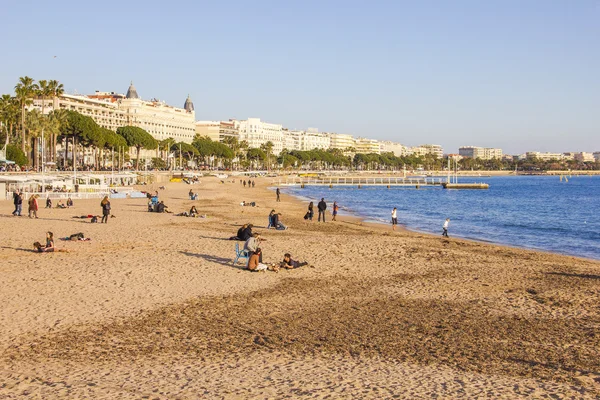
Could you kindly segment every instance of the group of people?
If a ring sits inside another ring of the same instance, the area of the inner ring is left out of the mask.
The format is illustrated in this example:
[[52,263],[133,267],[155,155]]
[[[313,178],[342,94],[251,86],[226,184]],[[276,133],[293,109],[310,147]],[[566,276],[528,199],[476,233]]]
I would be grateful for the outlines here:
[[[291,253],[285,253],[284,256],[283,261],[278,264],[266,265],[268,264],[263,263],[263,252],[260,246],[261,242],[265,241],[258,232],[253,232],[244,243],[244,250],[248,257],[247,270],[255,272],[270,270],[277,272],[280,268],[289,269],[298,268],[309,264],[306,262],[302,262],[292,259]],[[245,226],[252,226],[250,223]]]
[[[327,204],[322,197],[321,200],[317,205],[318,213],[318,222],[325,221],[325,213],[327,209]],[[310,202],[308,206],[308,210],[303,219],[312,221],[314,214],[314,203]],[[335,221],[339,210],[339,205],[334,201],[332,208],[333,208],[332,213],[332,220]]]
[[[39,195],[37,194],[32,194],[27,201],[28,203],[28,218],[39,218],[37,213],[39,210],[39,201],[38,203]],[[22,211],[23,197],[24,195],[22,190],[16,190],[13,194],[13,203],[15,207],[14,211],[12,213],[13,216],[22,216]],[[55,208],[68,208],[73,207],[73,201],[70,196],[64,204],[60,198]],[[46,208],[52,208],[52,200],[47,196],[46,203]]]
[[255,187],[255,181],[249,180],[248,181],[244,180],[240,180],[240,184],[243,184],[244,187],[249,187],[247,188],[254,187]]
[[[397,213],[397,209],[398,208],[394,207],[391,213],[391,218],[392,228],[395,232],[398,222]],[[446,237],[450,237],[448,235],[448,231],[450,220],[450,218],[446,218],[442,226],[442,236]]]

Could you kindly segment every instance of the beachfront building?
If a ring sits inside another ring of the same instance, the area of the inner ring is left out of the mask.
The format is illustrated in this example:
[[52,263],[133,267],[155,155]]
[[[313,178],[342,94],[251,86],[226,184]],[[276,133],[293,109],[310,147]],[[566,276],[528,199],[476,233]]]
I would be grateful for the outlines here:
[[600,162],[600,152],[594,152],[593,155],[596,162]]
[[285,142],[283,132],[283,128],[281,124],[276,124],[264,122],[257,118],[248,118],[247,120],[237,121],[238,120],[233,121],[239,133],[240,140],[246,140],[250,148],[260,148],[261,146],[269,141],[273,143],[273,154],[278,155],[284,147]]
[[431,154],[437,156],[438,158],[442,158],[443,156],[443,149],[441,145],[429,144],[423,144],[418,147],[423,148],[426,150],[426,154]]
[[405,155],[413,155],[417,157],[426,156],[424,155],[428,154],[428,150],[426,148],[419,146],[415,146],[417,147],[407,147],[405,150]]
[[31,107],[47,114],[54,110],[71,110],[90,117],[100,126],[114,131],[118,128],[127,125],[127,119],[125,111],[119,107],[119,103],[113,100],[112,96],[119,96],[113,93],[108,95],[103,93],[103,97],[92,97],[88,96],[63,94],[53,99],[45,99],[42,104],[42,99],[34,99]]
[[191,143],[196,133],[196,126],[194,106],[189,95],[184,104],[184,108],[180,108],[168,105],[163,101],[155,99],[148,101],[142,100],[132,82],[125,97],[119,100],[119,108],[124,111],[127,121],[127,125],[136,126],[145,130],[158,140],[163,140],[168,138],[172,138],[179,142]]
[[340,149],[343,150],[347,150],[351,148],[355,148],[356,143],[354,137],[351,135],[346,134],[330,133],[330,148]]
[[472,146],[464,146],[459,148],[459,154],[464,157],[469,158],[486,160],[490,160],[496,158],[501,159],[503,155],[502,149],[496,148],[487,148]]
[[547,161],[552,160],[561,160],[565,159],[565,156],[561,153],[539,152],[526,152],[525,155],[526,158],[529,159],[535,158],[541,160]]
[[594,154],[589,152],[578,152],[580,153],[575,153],[574,158],[576,161],[585,162],[594,162],[595,160]]
[[377,140],[364,138],[360,137],[356,139],[355,144],[356,153],[361,154],[371,154],[373,153],[380,154],[380,145]]
[[380,150],[380,154],[385,153],[393,153],[396,157],[401,157],[405,154],[406,150],[405,146],[399,143],[390,141],[381,141],[379,142]]
[[226,137],[235,137],[239,139],[239,134],[238,129],[234,121],[197,121],[195,127],[195,131],[196,135],[208,137],[213,141],[224,142]]

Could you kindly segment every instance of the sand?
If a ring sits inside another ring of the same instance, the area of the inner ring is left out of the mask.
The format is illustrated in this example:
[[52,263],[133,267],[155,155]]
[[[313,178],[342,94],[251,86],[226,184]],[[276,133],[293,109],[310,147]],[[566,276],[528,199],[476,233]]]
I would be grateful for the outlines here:
[[[38,220],[11,216],[12,202],[0,202],[0,288],[0,399],[28,395],[33,398],[575,398],[600,398],[600,262],[596,261],[422,234],[371,224],[346,216],[324,223],[303,221],[306,204],[285,195],[277,204],[268,178],[258,179],[254,189],[208,177],[192,188],[201,195],[198,201],[187,200],[188,184],[171,182],[159,194],[173,212],[188,210],[193,203],[206,218],[188,218],[147,212],[145,199],[112,200],[113,217],[108,224],[94,224],[71,216],[100,212],[99,200],[78,201],[72,209],[40,209]],[[263,244],[265,262],[279,262],[286,251],[312,266],[278,272],[252,273],[232,265],[235,242],[227,240],[243,222],[252,222],[267,240]],[[43,241],[47,229],[59,237],[81,232],[93,239],[88,242],[56,242],[70,253],[39,254],[31,251],[33,241]],[[282,212],[288,231],[266,230],[267,216],[272,207]],[[240,200],[256,201],[259,207],[239,207]]]

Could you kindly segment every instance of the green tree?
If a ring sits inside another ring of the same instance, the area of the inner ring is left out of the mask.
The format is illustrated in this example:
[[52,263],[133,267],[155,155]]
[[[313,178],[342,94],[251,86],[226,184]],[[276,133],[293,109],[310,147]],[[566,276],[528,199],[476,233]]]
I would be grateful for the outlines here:
[[6,156],[8,160],[14,161],[17,165],[22,166],[27,164],[28,160],[26,156],[22,150],[17,146],[12,144],[10,144],[6,146]]
[[25,118],[26,110],[26,106],[32,104],[32,100],[38,90],[38,86],[32,78],[26,76],[21,78],[20,76],[19,81],[15,87],[15,91],[16,97],[20,105],[21,111],[21,148],[24,154],[26,151],[26,146],[27,142],[26,133],[26,123]]
[[157,148],[158,143],[148,132],[141,128],[137,127],[130,126],[120,127],[117,130],[117,134],[121,135],[125,140],[127,142],[128,146],[135,147],[137,151],[136,165],[136,169],[140,168],[139,167],[139,155],[142,148],[151,150]]
[[2,132],[5,136],[3,142],[7,143],[11,141],[11,137],[15,134],[14,127],[18,124],[19,116],[19,104],[16,98],[6,94],[0,98],[0,120],[2,127]]
[[[56,104],[55,100],[59,97],[64,94],[64,86],[59,81],[55,80],[49,80],[48,84],[51,94],[53,100],[53,104]],[[51,147],[52,161],[57,162],[57,147],[58,133],[52,135],[51,140]],[[59,110],[54,109],[58,112]]]
[[100,128],[92,118],[71,110],[66,110],[64,113],[65,122],[60,127],[60,137],[66,141],[64,162],[66,166],[69,143],[69,139],[71,139],[73,160],[73,167],[76,168],[77,162],[76,163],[77,144],[90,145],[97,135]]

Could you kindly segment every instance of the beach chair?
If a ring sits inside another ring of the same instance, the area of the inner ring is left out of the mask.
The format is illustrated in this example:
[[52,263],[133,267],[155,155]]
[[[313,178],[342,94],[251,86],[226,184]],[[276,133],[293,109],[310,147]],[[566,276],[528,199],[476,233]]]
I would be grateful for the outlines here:
[[249,260],[249,256],[246,250],[242,249],[240,251],[239,245],[240,244],[236,242],[235,247],[235,257],[233,261],[233,265],[237,265],[236,264],[240,258],[241,259],[245,258],[247,263]]

